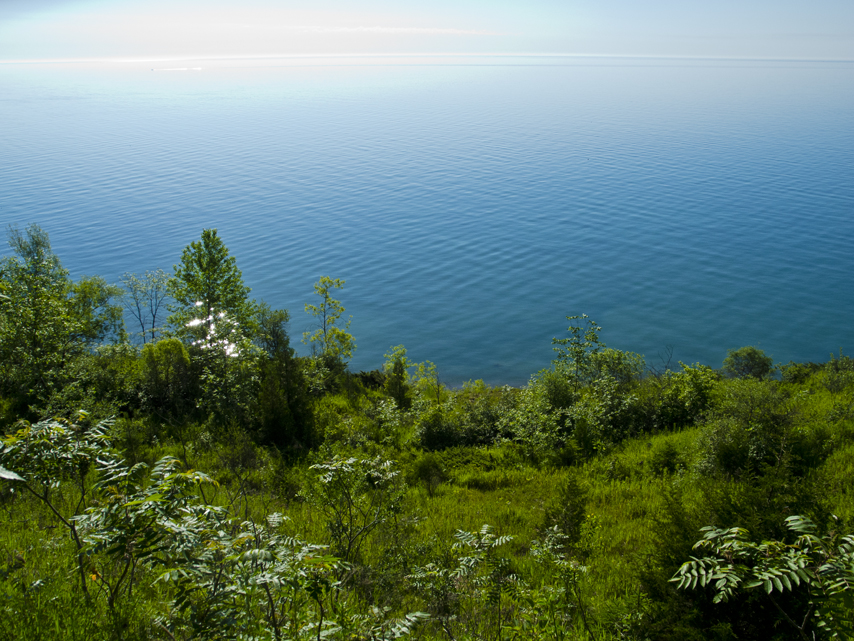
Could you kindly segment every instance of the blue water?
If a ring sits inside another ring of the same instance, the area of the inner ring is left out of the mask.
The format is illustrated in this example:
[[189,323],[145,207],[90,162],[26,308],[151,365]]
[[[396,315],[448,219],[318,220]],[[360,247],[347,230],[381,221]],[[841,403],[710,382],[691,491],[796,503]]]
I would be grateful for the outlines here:
[[[432,359],[448,384],[478,377],[493,383],[520,384],[552,358],[550,339],[564,331],[568,314],[587,313],[603,326],[602,338],[609,346],[641,352],[653,364],[670,346],[674,359],[719,366],[727,348],[756,344],[777,360],[826,360],[831,351],[854,348],[854,63],[534,58],[406,58],[39,65],[0,65],[0,223],[43,226],[72,275],[97,274],[116,281],[123,272],[170,267],[204,227],[217,227],[257,298],[291,311],[294,336],[311,327],[302,305],[312,299],[312,284],[323,274],[348,281],[341,294],[358,345],[353,369],[377,368],[389,346],[403,343],[416,360]],[[150,70],[201,66],[201,71]]]

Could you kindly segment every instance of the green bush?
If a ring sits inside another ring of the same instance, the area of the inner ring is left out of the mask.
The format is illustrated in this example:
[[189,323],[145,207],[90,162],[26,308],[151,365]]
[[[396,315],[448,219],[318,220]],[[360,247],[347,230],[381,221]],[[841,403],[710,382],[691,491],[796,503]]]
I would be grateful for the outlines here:
[[560,410],[570,408],[577,399],[576,386],[572,379],[563,367],[557,366],[553,368],[541,370],[531,381],[531,385],[545,401],[552,410]]
[[721,474],[732,477],[758,471],[762,466],[782,463],[789,460],[793,444],[796,440],[792,429],[798,419],[797,412],[787,396],[774,381],[764,381],[753,378],[731,380],[718,390],[715,407],[704,427],[700,443],[700,458],[697,467],[705,474]]
[[436,489],[449,478],[447,472],[442,464],[439,456],[433,452],[427,452],[418,457],[411,465],[407,476],[410,483],[422,485],[427,491],[430,497],[434,496]]
[[558,488],[548,503],[544,513],[542,524],[540,528],[541,532],[555,527],[566,536],[565,542],[567,546],[572,546],[578,543],[586,517],[587,493],[580,485],[575,475],[570,475]]
[[454,416],[441,409],[437,408],[422,416],[417,424],[416,433],[416,440],[422,448],[429,451],[435,451],[465,444],[464,434]]
[[671,441],[667,440],[658,444],[653,450],[650,459],[650,469],[655,475],[671,474],[685,467],[685,460],[677,448]]
[[650,385],[655,385],[654,406],[651,412],[653,426],[657,429],[680,429],[693,424],[711,407],[717,377],[711,368],[697,363],[690,367],[681,362],[682,371],[674,373],[668,372],[662,376],[650,380]]
[[752,346],[747,346],[733,350],[728,350],[727,355],[723,362],[723,370],[726,375],[732,378],[752,378],[760,380],[770,377],[774,370],[772,357],[765,355],[764,351]]
[[197,394],[196,375],[191,366],[190,355],[182,342],[175,338],[167,338],[154,343],[147,343],[142,349],[140,361],[140,385],[144,408],[161,420],[168,422],[178,421],[186,417],[194,406]]
[[542,462],[552,459],[556,452],[563,450],[569,439],[568,431],[565,427],[566,411],[552,408],[542,387],[532,380],[532,384],[521,390],[513,407],[503,414],[499,423],[502,434],[520,445],[528,459],[533,462]]
[[623,388],[628,388],[643,376],[645,368],[645,362],[643,356],[632,352],[626,352],[609,348],[604,348],[599,351],[591,354],[591,365],[595,373],[595,378],[609,377],[614,379]]
[[615,379],[607,377],[596,381],[586,389],[583,396],[567,413],[572,426],[572,436],[584,453],[589,455],[596,451],[600,452],[608,450],[628,438],[640,434],[644,428],[642,407],[636,394],[623,393]]
[[802,385],[814,374],[822,368],[821,364],[811,362],[805,363],[796,363],[791,360],[788,364],[780,365],[781,377],[783,382],[795,385]]
[[495,444],[500,439],[502,430],[501,420],[504,415],[515,406],[517,393],[509,387],[491,388],[479,380],[465,383],[462,389],[453,394],[452,406],[461,434],[461,444],[474,446]]

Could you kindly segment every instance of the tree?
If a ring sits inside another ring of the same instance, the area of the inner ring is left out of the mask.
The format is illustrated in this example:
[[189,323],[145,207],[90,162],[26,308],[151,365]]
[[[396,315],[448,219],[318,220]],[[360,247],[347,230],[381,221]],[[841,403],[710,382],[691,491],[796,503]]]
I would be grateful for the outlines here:
[[411,378],[413,387],[416,391],[421,399],[425,401],[432,395],[435,400],[437,410],[441,410],[442,404],[447,397],[444,386],[441,382],[436,365],[430,361],[424,361],[413,365],[415,369]]
[[248,338],[245,329],[222,311],[212,317],[190,321],[191,328],[198,327],[204,331],[193,344],[191,351],[201,370],[201,406],[214,426],[223,427],[249,424],[258,395],[260,350]]
[[765,355],[764,351],[752,346],[747,346],[735,350],[729,349],[723,363],[723,372],[731,378],[747,378],[764,379],[770,377],[774,370],[772,357]]
[[384,387],[386,392],[395,402],[398,408],[402,410],[409,409],[412,402],[411,388],[408,383],[409,376],[408,368],[412,365],[406,355],[406,349],[402,344],[391,348],[390,352],[385,355],[385,362],[382,367],[386,377]]
[[73,317],[69,301],[72,284],[66,271],[51,247],[48,235],[36,224],[28,226],[25,235],[11,226],[8,231],[9,244],[15,255],[5,257],[0,265],[0,293],[5,295],[0,301],[0,381],[3,393],[13,395],[24,405],[46,398],[56,386],[60,373],[73,352],[80,347],[77,339],[84,331],[84,326]]
[[345,281],[324,276],[314,285],[315,293],[321,298],[320,303],[316,305],[306,304],[305,311],[316,318],[319,326],[314,332],[304,332],[303,337],[303,343],[311,346],[316,355],[322,360],[327,368],[332,369],[343,366],[352,355],[356,347],[353,336],[348,331],[351,320],[347,321],[342,328],[337,324],[345,310],[341,302],[331,297],[331,290],[343,288]]
[[262,441],[281,447],[299,448],[312,446],[314,440],[313,427],[313,417],[307,394],[308,388],[301,364],[290,344],[287,328],[289,317],[287,310],[273,310],[265,303],[261,303],[258,313],[258,330],[255,343],[265,355],[261,362],[260,387],[258,402],[258,416]]
[[161,322],[166,300],[169,296],[169,286],[172,277],[161,269],[153,271],[147,271],[141,275],[130,273],[125,273],[121,280],[124,290],[122,301],[125,307],[140,327],[140,335],[144,344],[155,340],[159,332],[158,321],[159,316]]
[[200,241],[194,241],[183,250],[180,264],[174,266],[174,278],[168,282],[168,291],[175,301],[170,307],[171,314],[168,321],[180,337],[192,339],[212,335],[211,326],[224,314],[239,326],[244,333],[249,333],[254,321],[255,303],[247,298],[251,289],[243,283],[242,274],[222,240],[218,237],[216,229],[204,229]]
[[582,384],[588,382],[595,373],[593,361],[593,357],[606,346],[600,342],[598,334],[602,329],[584,313],[580,316],[566,316],[570,323],[568,328],[569,336],[564,338],[552,338],[553,349],[558,355],[554,362],[556,366],[564,369],[573,379],[576,393]]
[[183,343],[174,337],[159,341],[147,343],[143,348],[139,359],[140,393],[144,407],[153,413],[159,420],[173,423],[185,417],[194,401],[193,379],[189,354]]
[[11,398],[13,412],[18,415],[29,414],[32,419],[43,409],[47,400],[61,390],[81,357],[92,353],[96,347],[110,337],[121,342],[125,336],[121,308],[111,303],[118,289],[99,277],[84,277],[74,283],[51,248],[48,234],[37,225],[32,223],[24,232],[12,227],[8,228],[8,241],[13,253],[0,261],[0,349],[0,393]]
[[244,285],[241,272],[215,229],[204,229],[200,241],[194,241],[183,250],[180,264],[174,266],[175,274],[167,287],[174,300],[168,321],[177,336],[191,345],[191,357],[199,364],[201,388],[201,407],[213,424],[219,427],[246,422],[250,406],[257,397],[257,361],[259,351],[248,338],[255,332],[257,305],[246,297],[251,289]]
[[70,311],[79,325],[77,336],[79,341],[89,346],[102,342],[109,338],[118,343],[125,342],[127,338],[121,306],[112,304],[113,299],[121,297],[122,289],[115,285],[108,284],[105,279],[99,276],[89,277],[84,276],[71,286]]

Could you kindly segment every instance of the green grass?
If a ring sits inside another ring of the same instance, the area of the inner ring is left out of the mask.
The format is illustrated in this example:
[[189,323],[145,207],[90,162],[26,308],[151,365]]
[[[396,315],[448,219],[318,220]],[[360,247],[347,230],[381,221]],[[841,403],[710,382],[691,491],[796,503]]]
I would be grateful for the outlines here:
[[[360,561],[365,567],[354,576],[351,596],[365,609],[371,604],[388,605],[395,614],[431,607],[412,591],[404,577],[414,569],[432,562],[451,563],[464,552],[452,548],[459,531],[476,531],[486,524],[514,539],[500,550],[527,587],[548,585],[555,577],[530,554],[534,541],[543,538],[547,512],[560,508],[560,489],[573,480],[584,494],[586,517],[574,549],[577,559],[588,569],[580,589],[601,639],[612,638],[616,624],[643,606],[644,575],[652,569],[660,547],[669,545],[663,534],[674,499],[689,518],[689,536],[696,540],[710,510],[710,497],[732,495],[734,503],[749,499],[750,480],[703,476],[696,470],[704,427],[639,436],[570,466],[557,467],[533,463],[516,444],[506,442],[490,447],[456,447],[430,454],[413,445],[414,429],[412,420],[383,431],[371,416],[372,404],[335,395],[320,402],[319,419],[328,443],[297,463],[285,461],[276,451],[255,446],[246,435],[235,434],[224,444],[200,437],[202,432],[190,430],[188,442],[143,443],[134,449],[134,458],[151,464],[165,454],[177,457],[191,467],[207,472],[216,483],[200,490],[206,503],[228,507],[236,517],[259,522],[275,511],[288,516],[287,532],[305,541],[329,543],[329,527],[321,511],[306,500],[307,481],[314,473],[309,466],[338,454],[366,457],[379,455],[396,461],[404,494],[396,516],[367,538]],[[136,593],[111,612],[97,596],[90,603],[82,595],[75,574],[74,545],[46,508],[32,497],[13,494],[6,484],[0,502],[0,608],[16,615],[0,619],[0,639],[168,639],[155,622],[163,616],[169,588],[156,582],[155,570],[143,570]],[[840,517],[849,530],[854,521],[854,421],[849,408],[851,393],[834,394],[809,380],[793,397],[806,456],[819,456],[817,467],[808,473],[821,480],[823,506]],[[437,627],[428,627],[431,636],[442,637]],[[574,628],[573,636],[584,637],[587,632]],[[73,510],[69,494],[65,507]]]

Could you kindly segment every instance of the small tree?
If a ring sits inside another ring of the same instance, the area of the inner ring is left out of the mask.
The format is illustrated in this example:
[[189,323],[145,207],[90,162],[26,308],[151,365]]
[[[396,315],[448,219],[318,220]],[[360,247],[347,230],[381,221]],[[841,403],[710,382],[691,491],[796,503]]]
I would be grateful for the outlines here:
[[398,473],[391,462],[377,457],[370,459],[344,458],[336,455],[332,460],[311,466],[317,475],[311,480],[306,493],[309,502],[326,516],[332,544],[332,552],[348,563],[359,559],[361,547],[368,535],[399,511],[403,493]]
[[496,639],[502,640],[503,613],[502,596],[513,591],[518,584],[519,578],[512,570],[510,560],[498,554],[498,549],[511,541],[514,537],[508,535],[497,536],[489,525],[484,524],[478,532],[458,530],[455,535],[457,541],[454,545],[454,549],[463,550],[468,554],[459,558],[459,566],[455,574],[463,581],[469,583],[477,595],[477,607],[482,608],[484,602],[493,610],[497,632]]
[[385,354],[385,362],[383,366],[383,371],[386,375],[386,380],[384,386],[386,392],[395,402],[398,408],[402,410],[408,409],[412,404],[411,389],[408,383],[409,378],[408,369],[411,364],[406,355],[406,349],[402,344],[391,348],[389,353]]
[[327,369],[333,370],[343,366],[352,355],[356,347],[353,336],[348,331],[351,320],[347,320],[341,328],[338,323],[345,310],[341,302],[333,298],[331,294],[332,290],[343,288],[345,281],[324,276],[314,285],[315,293],[320,297],[320,301],[317,305],[305,304],[305,312],[316,318],[319,327],[312,332],[304,332],[303,337],[303,343],[311,346],[317,357],[321,359]]
[[[78,519],[89,504],[92,489],[85,479],[97,459],[110,457],[110,444],[107,437],[110,422],[87,427],[85,413],[81,413],[77,423],[64,420],[46,421],[34,424],[24,422],[19,430],[11,436],[0,438],[0,478],[16,482],[45,505],[68,532],[76,547],[77,557],[77,569],[83,591],[88,597],[87,571],[89,564]],[[63,496],[64,487],[69,496]]]
[[154,414],[160,420],[173,423],[185,418],[194,401],[193,379],[189,354],[183,343],[174,337],[146,344],[143,348],[139,362],[139,368],[143,406]]
[[435,401],[437,410],[441,411],[443,401],[448,397],[445,388],[440,379],[436,365],[430,361],[426,361],[415,365],[415,371],[412,377],[413,385],[421,400],[427,403],[431,395]]
[[552,338],[553,349],[558,355],[554,362],[557,367],[562,368],[572,377],[576,393],[596,372],[593,359],[605,346],[599,339],[598,334],[602,329],[584,313],[580,316],[566,316],[570,323],[568,328],[569,336],[562,338]]
[[124,291],[122,302],[127,310],[139,326],[140,330],[139,334],[143,343],[153,342],[160,330],[158,320],[162,325],[162,318],[169,295],[169,286],[172,277],[161,269],[153,271],[147,271],[141,275],[126,272],[121,281]]
[[572,557],[568,550],[572,548],[574,542],[573,538],[563,533],[558,524],[546,529],[543,541],[532,541],[532,555],[546,572],[551,574],[551,580],[547,585],[545,581],[540,589],[529,592],[529,612],[540,630],[552,638],[559,639],[569,638],[570,631],[577,626],[576,615],[590,639],[596,641],[583,592],[583,585],[588,569]]

